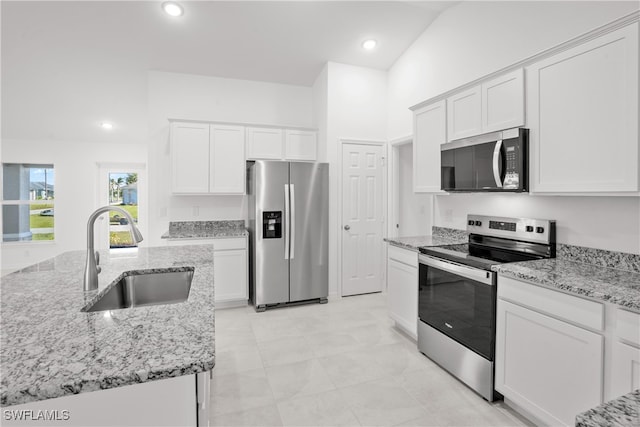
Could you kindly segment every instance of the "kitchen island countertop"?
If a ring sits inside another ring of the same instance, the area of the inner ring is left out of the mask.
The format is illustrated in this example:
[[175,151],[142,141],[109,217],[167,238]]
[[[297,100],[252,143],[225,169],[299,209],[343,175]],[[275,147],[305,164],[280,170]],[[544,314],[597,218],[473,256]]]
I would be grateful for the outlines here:
[[635,427],[640,425],[640,390],[636,390],[632,392],[624,395],[577,415],[575,425],[577,427]]
[[0,301],[2,314],[0,322],[0,406],[8,406],[202,372],[211,370],[215,364],[214,325],[213,245],[190,245],[178,247],[151,247],[100,253],[99,290],[92,293],[101,292],[125,272],[194,266],[194,275],[188,300],[182,303],[158,305],[89,313],[80,311],[91,297],[84,294],[82,287],[85,251],[68,252],[2,277]]

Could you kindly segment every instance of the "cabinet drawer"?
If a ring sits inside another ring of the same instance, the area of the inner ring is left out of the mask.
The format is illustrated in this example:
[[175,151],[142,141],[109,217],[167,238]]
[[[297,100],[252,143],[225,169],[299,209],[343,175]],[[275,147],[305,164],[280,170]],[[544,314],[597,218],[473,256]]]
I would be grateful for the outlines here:
[[523,306],[529,307],[557,318],[566,320],[601,332],[604,327],[604,308],[603,304],[591,301],[525,282],[499,276],[497,293],[499,298],[509,300]]
[[617,309],[616,335],[620,338],[640,346],[640,314],[635,313],[621,309]]
[[388,258],[416,268],[418,267],[418,253],[407,249],[403,249],[389,244],[388,249]]

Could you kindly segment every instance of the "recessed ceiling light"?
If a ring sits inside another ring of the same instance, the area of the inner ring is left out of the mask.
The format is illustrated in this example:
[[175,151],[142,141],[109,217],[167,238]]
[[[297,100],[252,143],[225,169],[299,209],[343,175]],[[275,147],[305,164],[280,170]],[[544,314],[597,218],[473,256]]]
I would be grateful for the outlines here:
[[175,2],[171,1],[167,1],[167,2],[162,3],[162,9],[169,15],[174,17],[178,17],[183,15],[184,11],[183,7],[179,4]]
[[113,124],[108,122],[102,122],[100,125],[103,129],[108,130],[114,129],[113,128]]
[[375,48],[377,44],[377,41],[373,39],[368,39],[370,40],[366,40],[362,43],[362,47],[367,50],[371,50]]

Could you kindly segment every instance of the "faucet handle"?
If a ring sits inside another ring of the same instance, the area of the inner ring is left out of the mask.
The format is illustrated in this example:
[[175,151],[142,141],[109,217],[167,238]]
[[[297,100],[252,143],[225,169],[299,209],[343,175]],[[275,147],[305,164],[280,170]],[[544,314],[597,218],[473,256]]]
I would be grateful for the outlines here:
[[95,255],[96,265],[99,265],[100,261],[100,256],[98,251],[95,251]]
[[96,268],[98,274],[101,273],[101,268],[102,267],[98,266]]

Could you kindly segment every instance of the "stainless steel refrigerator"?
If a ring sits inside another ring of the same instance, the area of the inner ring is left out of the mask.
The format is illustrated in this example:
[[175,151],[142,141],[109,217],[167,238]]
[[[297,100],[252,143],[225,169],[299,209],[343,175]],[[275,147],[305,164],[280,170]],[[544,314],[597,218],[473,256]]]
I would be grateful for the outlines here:
[[304,301],[326,303],[328,294],[328,163],[318,163],[270,161],[247,161],[247,185],[250,243],[250,298],[258,312],[268,307]]

